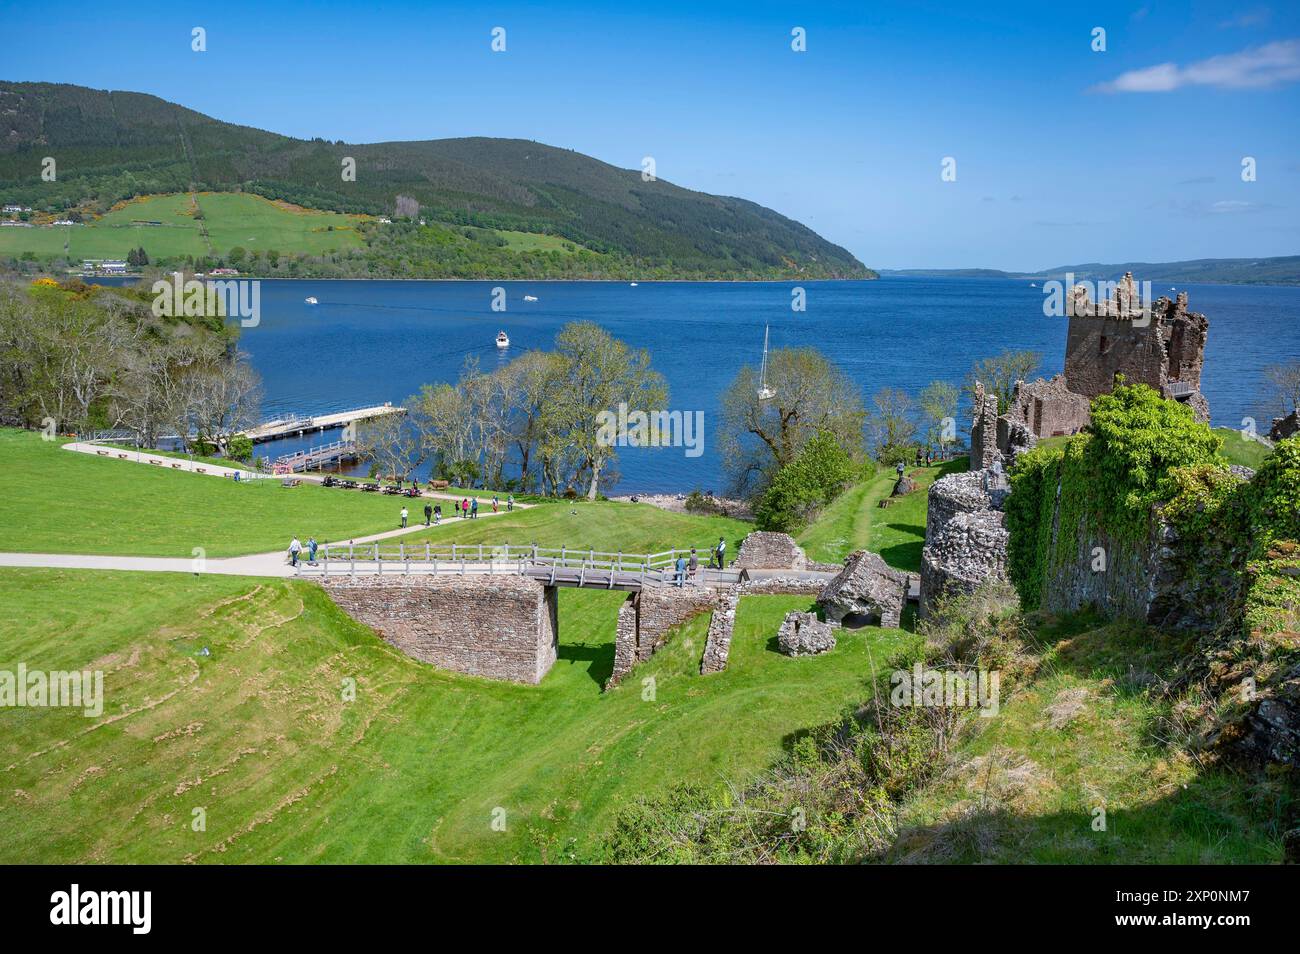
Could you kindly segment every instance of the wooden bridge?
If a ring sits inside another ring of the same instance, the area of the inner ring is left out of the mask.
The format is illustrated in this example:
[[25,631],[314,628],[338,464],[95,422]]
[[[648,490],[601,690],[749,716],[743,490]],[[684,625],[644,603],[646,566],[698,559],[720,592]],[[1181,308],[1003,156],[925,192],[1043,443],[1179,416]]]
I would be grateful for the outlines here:
[[[382,545],[378,543],[359,545],[327,545],[318,551],[316,564],[299,563],[298,575],[324,578],[363,575],[404,575],[427,574],[454,575],[505,574],[525,576],[549,586],[631,591],[673,585],[676,581],[675,563],[679,556],[689,560],[690,550],[673,550],[652,554],[613,553],[591,550],[484,544],[412,544]],[[699,552],[700,566],[693,578],[688,572],[683,585],[715,587],[739,583],[743,571],[728,569],[720,570],[704,566],[708,553]]]

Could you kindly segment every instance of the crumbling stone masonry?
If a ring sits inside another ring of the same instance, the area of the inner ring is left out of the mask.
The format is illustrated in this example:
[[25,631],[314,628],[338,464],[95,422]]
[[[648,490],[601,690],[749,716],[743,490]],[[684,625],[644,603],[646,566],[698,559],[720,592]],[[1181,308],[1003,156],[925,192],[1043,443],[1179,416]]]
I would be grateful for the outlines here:
[[1037,438],[1076,434],[1082,430],[1090,421],[1090,397],[1071,391],[1064,376],[1058,374],[1049,381],[1041,379],[1028,383],[1018,380],[1005,418],[1010,423],[1022,424]]
[[1209,405],[1199,389],[1209,322],[1204,315],[1187,311],[1187,293],[1179,293],[1175,302],[1164,296],[1153,303],[1148,316],[1137,303],[1136,285],[1128,273],[1109,301],[1095,304],[1089,301],[1083,285],[1073,289],[1067,340],[1065,379],[1070,391],[1092,398],[1112,391],[1117,373],[1123,375],[1126,384],[1146,384],[1168,398],[1189,403],[1199,420],[1209,421]]
[[997,445],[998,423],[998,404],[996,395],[986,395],[982,382],[975,382],[974,417],[972,426],[970,464],[971,468],[986,468],[1000,457]]
[[931,486],[928,501],[926,534],[920,577],[919,613],[923,618],[932,610],[936,600],[947,591],[971,593],[987,578],[1006,579],[1008,533],[1002,509],[1009,489],[1005,476],[999,468],[949,475],[938,480]]
[[724,670],[727,665],[738,605],[742,589],[738,586],[729,588],[719,596],[718,603],[711,617],[706,644],[701,661],[701,674],[708,674]]
[[653,586],[631,593],[619,610],[616,634],[614,667],[606,688],[614,686],[631,671],[634,665],[647,659],[661,646],[669,630],[701,612],[713,609],[718,600],[717,592],[704,586]]
[[907,574],[889,567],[879,555],[864,550],[855,552],[848,557],[841,572],[825,586],[818,598],[827,620],[834,623],[842,623],[847,617],[859,615],[877,619],[882,627],[898,627],[901,622],[901,613],[907,596]]
[[804,551],[796,543],[793,537],[786,533],[762,531],[756,531],[748,534],[741,543],[737,556],[732,566],[737,569],[805,569],[808,565],[808,560]]
[[816,613],[795,611],[787,614],[779,628],[777,636],[778,648],[783,654],[793,657],[825,653],[835,648],[836,644],[835,630],[839,628],[839,624],[820,621]]
[[336,604],[353,618],[375,629],[381,637],[415,659],[457,672],[530,684],[539,683],[556,660],[558,640],[558,616],[555,590],[528,578],[507,575],[459,576],[418,575],[406,576],[372,574],[326,579],[322,584]]

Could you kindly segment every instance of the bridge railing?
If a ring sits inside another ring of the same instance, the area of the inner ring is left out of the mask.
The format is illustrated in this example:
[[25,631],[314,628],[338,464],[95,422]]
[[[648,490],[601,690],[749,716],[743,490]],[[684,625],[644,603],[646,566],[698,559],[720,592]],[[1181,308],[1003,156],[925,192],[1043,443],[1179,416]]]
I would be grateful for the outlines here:
[[[577,571],[583,580],[588,573],[591,580],[665,582],[673,580],[677,557],[689,558],[689,550],[677,549],[650,554],[598,551],[591,549],[502,544],[376,543],[366,544],[331,544],[320,548],[315,563],[300,563],[300,571],[305,574],[335,575],[360,572],[367,573],[430,573],[513,572],[521,574],[544,575],[548,569],[554,579],[556,570]],[[701,566],[707,561],[700,556]]]

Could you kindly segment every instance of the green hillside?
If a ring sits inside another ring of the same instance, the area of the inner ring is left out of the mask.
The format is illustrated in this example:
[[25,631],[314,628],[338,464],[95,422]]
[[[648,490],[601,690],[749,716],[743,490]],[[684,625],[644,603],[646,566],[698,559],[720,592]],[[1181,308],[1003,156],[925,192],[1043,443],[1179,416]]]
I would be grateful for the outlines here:
[[[399,195],[406,198],[401,210],[428,224],[427,229],[372,229],[366,246],[367,274],[421,275],[424,262],[431,261],[430,276],[480,277],[483,268],[509,271],[512,261],[538,277],[627,277],[867,278],[875,276],[850,254],[797,222],[747,200],[689,191],[664,180],[643,181],[640,171],[621,169],[576,152],[524,140],[480,138],[361,144],[298,139],[222,122],[146,94],[102,91],[61,84],[0,82],[0,198],[43,213],[76,210],[94,218],[123,200],[143,195],[243,191],[313,209],[377,216],[397,216]],[[62,240],[37,236],[41,229],[17,229],[21,237],[7,239],[40,257]],[[313,263],[313,274],[358,273],[344,255]],[[41,180],[41,159],[50,154],[58,159],[57,181]],[[224,241],[238,236],[213,236],[213,255],[225,255]],[[549,237],[548,242],[510,240],[512,232]],[[344,180],[344,159],[355,159],[355,181]]]

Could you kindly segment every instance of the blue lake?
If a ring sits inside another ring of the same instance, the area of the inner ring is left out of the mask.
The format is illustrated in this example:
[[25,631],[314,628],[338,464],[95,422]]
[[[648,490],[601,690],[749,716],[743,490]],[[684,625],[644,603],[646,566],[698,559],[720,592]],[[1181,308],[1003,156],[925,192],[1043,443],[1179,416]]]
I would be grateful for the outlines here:
[[[265,418],[288,412],[310,414],[403,400],[426,383],[455,380],[468,355],[476,355],[485,370],[531,349],[550,348],[556,331],[569,320],[593,320],[634,346],[649,349],[653,365],[670,383],[670,409],[705,412],[704,454],[689,459],[681,448],[620,449],[618,492],[724,489],[713,429],[720,395],[741,366],[760,359],[764,322],[771,322],[771,348],[812,345],[824,351],[869,396],[881,387],[894,385],[915,395],[932,379],[960,382],[974,361],[1010,348],[1041,351],[1045,376],[1063,368],[1066,319],[1044,317],[1042,290],[1022,281],[985,279],[887,278],[875,281],[806,283],[807,311],[791,311],[791,283],[666,283],[564,282],[263,281],[261,324],[243,330],[241,344],[263,379]],[[1189,292],[1191,309],[1208,315],[1210,328],[1202,385],[1216,425],[1240,426],[1244,416],[1261,416],[1262,367],[1300,356],[1300,287],[1179,285]],[[334,437],[260,444],[257,453],[274,455]],[[506,288],[507,311],[492,312],[492,288]],[[512,347],[500,353],[493,342],[498,329],[507,330]],[[1159,286],[1154,295],[1173,295],[1167,286]]]

